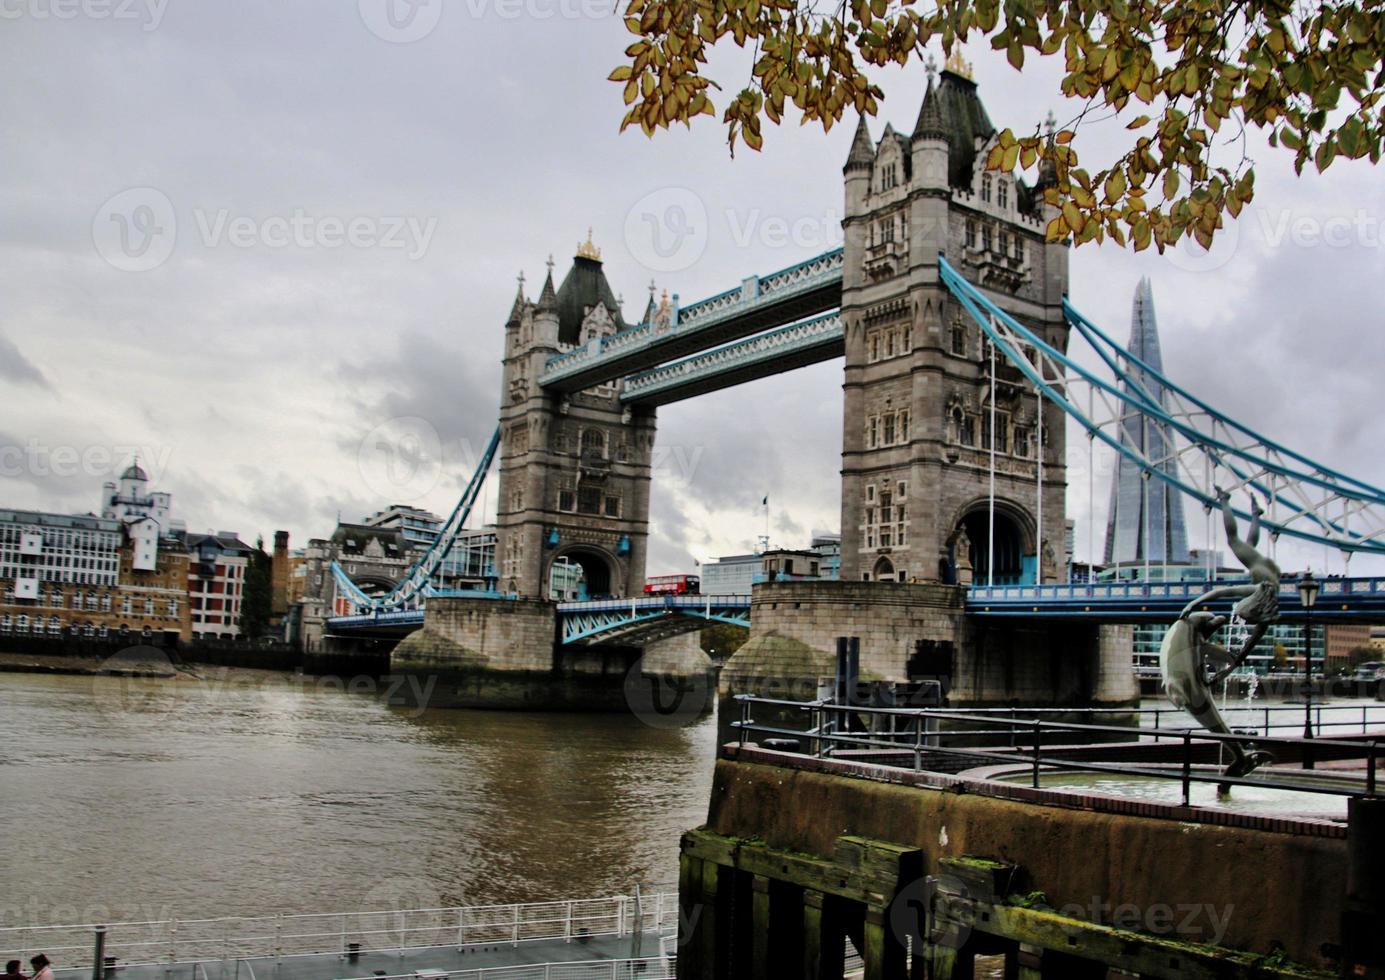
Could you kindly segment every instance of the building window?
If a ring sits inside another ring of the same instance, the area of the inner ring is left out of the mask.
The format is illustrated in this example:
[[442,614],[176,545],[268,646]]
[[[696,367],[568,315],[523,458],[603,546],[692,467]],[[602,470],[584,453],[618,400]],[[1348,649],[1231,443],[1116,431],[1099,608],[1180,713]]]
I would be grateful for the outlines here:
[[617,519],[620,515],[620,498],[617,496],[606,496],[604,503],[604,516]]
[[992,251],[992,227],[988,224],[982,225],[982,247],[984,251]]
[[1032,431],[1027,427],[1016,426],[1014,430],[1014,443],[1015,455],[1026,458],[1029,458],[1032,454]]
[[961,445],[971,447],[976,447],[976,435],[975,416],[968,414],[963,414],[959,421],[959,425],[958,440]]
[[581,438],[581,448],[583,456],[593,455],[603,459],[606,457],[606,439],[605,434],[602,430],[595,428],[587,428],[582,431]]
[[576,508],[576,497],[572,490],[559,490],[559,496],[558,509],[563,512],[573,512]]
[[886,414],[883,418],[883,441],[885,445],[893,445],[896,440],[896,420],[894,416]]
[[990,203],[992,199],[992,176],[989,174],[982,174],[981,199],[984,203]]
[[967,248],[971,249],[975,249],[977,240],[976,229],[976,224],[972,219],[967,219],[966,226],[965,239]]
[[583,514],[596,515],[601,514],[602,496],[600,489],[593,487],[583,487],[578,489],[578,512]]
[[1008,209],[1009,203],[1009,182],[1003,178],[998,181],[997,194],[997,202],[1000,209]]

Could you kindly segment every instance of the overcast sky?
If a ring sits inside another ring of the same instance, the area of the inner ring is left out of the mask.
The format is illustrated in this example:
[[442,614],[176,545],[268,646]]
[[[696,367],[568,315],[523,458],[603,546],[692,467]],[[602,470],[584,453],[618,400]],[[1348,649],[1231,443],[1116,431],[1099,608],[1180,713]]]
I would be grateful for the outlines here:
[[[786,127],[768,132],[764,153],[727,156],[721,124],[706,117],[690,132],[619,134],[620,88],[603,80],[629,40],[607,1],[556,0],[425,0],[390,11],[387,0],[207,3],[188,0],[0,0],[0,119],[0,506],[86,512],[135,449],[190,529],[234,529],[248,539],[286,527],[297,545],[397,500],[448,512],[496,420],[502,328],[522,269],[532,298],[552,252],[561,276],[589,225],[630,320],[642,313],[650,278],[688,302],[830,248],[840,240],[841,170],[853,128]],[[1152,277],[1167,370],[1193,392],[1326,463],[1385,484],[1380,435],[1385,174],[1350,161],[1302,179],[1262,148],[1256,201],[1210,256],[1163,257],[1085,245],[1073,255],[1071,293],[1077,306],[1124,341],[1135,282]],[[802,546],[813,529],[838,529],[841,415],[840,361],[661,409],[651,573],[690,568],[692,560],[748,549],[763,528],[762,496],[770,495],[775,543]],[[1031,65],[1023,79],[987,51],[971,51],[982,96],[996,125],[1029,129],[1060,104],[1056,64]],[[871,130],[912,129],[925,79],[913,68],[879,75],[888,97]],[[1086,439],[1074,441],[1069,513],[1079,518],[1078,555],[1087,554]],[[714,73],[730,89],[746,76],[746,58],[734,49],[716,60]],[[1095,162],[1118,130],[1084,132],[1076,146]],[[1097,483],[1096,526],[1103,529],[1106,487]],[[1202,542],[1202,516],[1189,514],[1194,544]]]

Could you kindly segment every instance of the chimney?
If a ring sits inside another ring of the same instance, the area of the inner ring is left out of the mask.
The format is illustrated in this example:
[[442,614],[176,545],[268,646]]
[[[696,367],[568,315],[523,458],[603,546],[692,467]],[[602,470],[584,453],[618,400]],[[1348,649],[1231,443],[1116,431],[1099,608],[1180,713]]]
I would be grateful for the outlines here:
[[289,543],[289,533],[285,530],[276,530],[274,536],[274,545],[271,560],[271,615],[277,618],[286,615],[288,607],[288,592],[290,568]]

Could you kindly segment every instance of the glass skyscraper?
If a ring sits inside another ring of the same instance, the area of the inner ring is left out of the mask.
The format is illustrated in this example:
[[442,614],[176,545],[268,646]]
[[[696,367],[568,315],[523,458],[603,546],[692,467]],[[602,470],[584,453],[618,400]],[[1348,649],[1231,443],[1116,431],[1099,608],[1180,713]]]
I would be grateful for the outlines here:
[[[1106,565],[1183,564],[1190,561],[1182,499],[1177,489],[1159,479],[1145,480],[1136,462],[1120,454],[1111,488],[1104,561]],[[1169,427],[1127,407],[1120,426],[1120,445],[1135,454],[1154,461],[1163,460],[1160,467],[1171,474],[1175,472],[1173,435]],[[1145,277],[1137,286],[1133,302],[1131,334],[1127,349],[1148,368],[1163,374],[1162,360],[1150,281]],[[1122,391],[1144,395],[1164,406],[1167,396],[1161,383],[1136,363],[1127,366],[1132,380],[1122,383]]]

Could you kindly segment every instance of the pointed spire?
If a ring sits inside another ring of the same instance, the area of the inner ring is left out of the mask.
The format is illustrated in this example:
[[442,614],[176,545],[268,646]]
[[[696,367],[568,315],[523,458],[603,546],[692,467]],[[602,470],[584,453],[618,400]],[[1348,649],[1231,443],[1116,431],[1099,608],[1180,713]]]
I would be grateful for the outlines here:
[[943,112],[942,99],[930,76],[913,135],[915,139],[940,139],[946,141],[950,139]]
[[554,264],[551,254],[547,260],[547,273],[537,306],[537,312],[557,312],[558,306],[556,292],[553,285],[553,270]]
[[522,271],[517,276],[518,284],[517,293],[506,324],[515,324],[519,323],[522,317],[526,301],[524,294],[524,275]]
[[844,167],[844,172],[860,169],[869,170],[873,164],[875,155],[875,149],[869,130],[864,113],[858,117],[858,125],[847,161]]
[[656,286],[655,280],[651,279],[649,286],[649,299],[641,323],[653,323],[654,318],[657,308],[655,300]]

